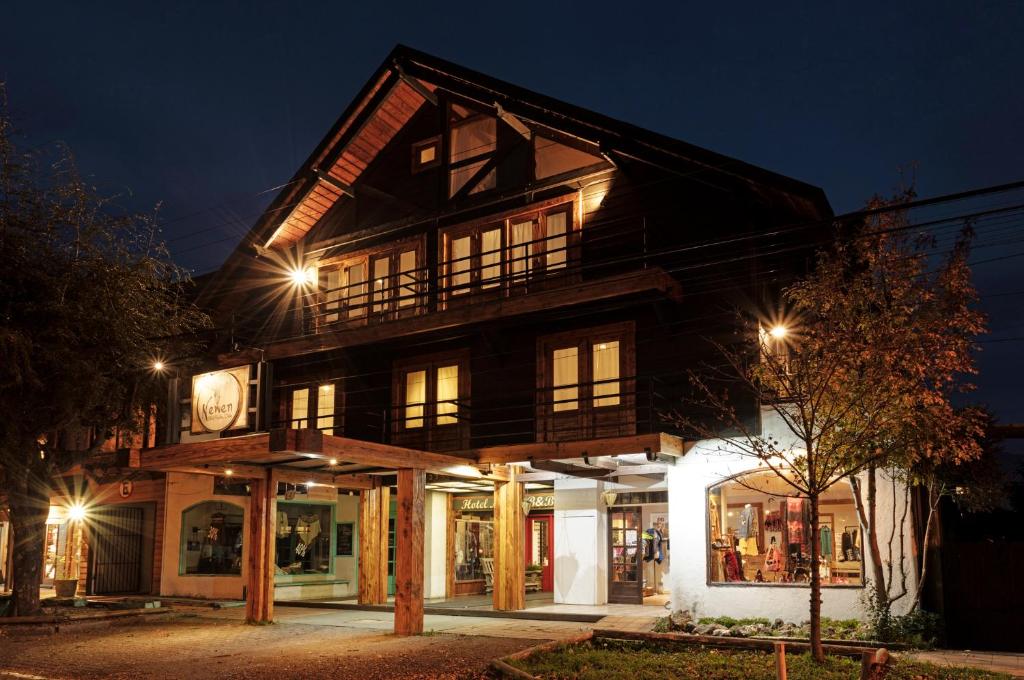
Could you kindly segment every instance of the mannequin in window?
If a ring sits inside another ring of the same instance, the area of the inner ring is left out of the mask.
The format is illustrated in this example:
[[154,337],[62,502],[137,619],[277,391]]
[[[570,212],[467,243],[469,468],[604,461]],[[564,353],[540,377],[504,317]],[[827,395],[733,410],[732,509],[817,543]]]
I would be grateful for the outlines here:
[[757,542],[758,542],[759,531],[757,511],[751,504],[747,503],[743,508],[740,514],[739,523],[739,527],[737,534],[740,540],[740,553],[745,556],[755,556],[759,554]]

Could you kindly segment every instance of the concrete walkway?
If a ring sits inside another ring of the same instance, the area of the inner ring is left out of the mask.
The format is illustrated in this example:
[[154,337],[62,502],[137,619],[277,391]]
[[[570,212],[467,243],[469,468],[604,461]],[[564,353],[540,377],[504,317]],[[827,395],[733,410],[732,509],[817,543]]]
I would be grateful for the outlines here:
[[912,658],[944,666],[951,666],[972,667],[984,670],[1003,673],[1016,677],[1024,677],[1024,654],[995,652],[960,650],[934,650],[922,652],[916,652],[909,654]]

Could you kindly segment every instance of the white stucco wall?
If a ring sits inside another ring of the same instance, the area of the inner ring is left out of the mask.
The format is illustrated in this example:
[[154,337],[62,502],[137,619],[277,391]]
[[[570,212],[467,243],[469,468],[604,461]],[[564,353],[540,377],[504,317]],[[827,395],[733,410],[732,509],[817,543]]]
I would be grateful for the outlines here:
[[425,497],[424,562],[424,598],[444,598],[447,579],[447,538],[448,504],[447,494],[442,492],[428,491]]
[[605,486],[602,482],[583,479],[555,480],[554,487],[554,550],[555,554],[553,602],[561,604],[600,605],[607,603],[607,511],[601,496]]
[[193,576],[180,574],[180,545],[182,533],[182,514],[187,508],[204,501],[216,501],[240,507],[244,510],[243,537],[249,536],[249,498],[242,496],[213,495],[213,476],[169,473],[166,479],[166,506],[160,587],[160,594],[164,596],[192,597],[215,599],[242,599],[247,569],[247,559],[242,559],[242,574],[235,576]]
[[[673,466],[668,467],[669,507],[673,560],[668,578],[674,610],[687,609],[695,616],[716,616],[781,618],[788,621],[802,621],[808,618],[810,590],[806,585],[771,585],[739,583],[709,585],[708,581],[707,488],[741,472],[757,468],[757,460],[741,455],[726,440],[700,441]],[[866,613],[862,602],[863,586],[827,586],[822,589],[822,615],[833,618],[863,618]],[[897,502],[901,514],[906,490],[899,486],[894,497],[891,485],[885,477],[880,477],[877,498],[880,539],[887,539],[891,528],[884,522],[893,516],[893,504]],[[906,566],[909,574],[913,572],[911,550],[912,524],[909,513],[903,529],[907,538]],[[871,578],[870,556],[865,548],[863,552],[865,577]],[[904,613],[909,599],[904,597],[895,613]],[[774,425],[778,431],[778,423],[766,418],[766,432]],[[911,576],[910,587],[915,587]]]

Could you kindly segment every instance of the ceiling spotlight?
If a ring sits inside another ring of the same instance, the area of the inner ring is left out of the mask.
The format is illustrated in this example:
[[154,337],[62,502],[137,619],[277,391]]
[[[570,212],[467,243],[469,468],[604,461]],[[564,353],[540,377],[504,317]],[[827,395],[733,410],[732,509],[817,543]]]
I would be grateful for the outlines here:
[[329,461],[329,465],[334,466],[335,466],[338,464],[338,460],[335,458],[331,458]]
[[224,471],[224,475],[229,477],[233,475],[234,472],[232,468],[226,468]]

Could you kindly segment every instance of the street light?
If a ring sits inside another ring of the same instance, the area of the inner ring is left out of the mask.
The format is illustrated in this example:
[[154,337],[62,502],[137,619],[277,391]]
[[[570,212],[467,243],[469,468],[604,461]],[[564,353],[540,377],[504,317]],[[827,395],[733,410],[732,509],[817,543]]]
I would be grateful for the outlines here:
[[779,340],[783,339],[787,335],[788,330],[784,325],[779,324],[772,327],[770,331],[770,334],[774,339]]
[[165,366],[164,362],[159,360],[155,360],[152,365],[153,370],[157,372],[163,372]]
[[86,516],[86,507],[79,502],[76,502],[68,508],[68,518],[72,521],[78,522],[84,520]]

